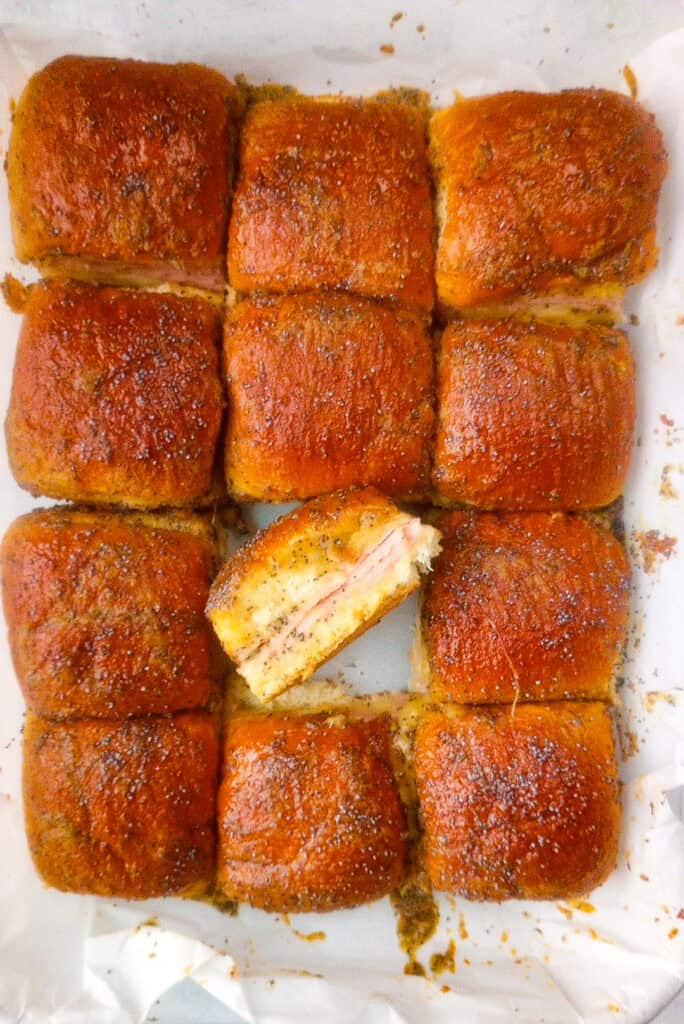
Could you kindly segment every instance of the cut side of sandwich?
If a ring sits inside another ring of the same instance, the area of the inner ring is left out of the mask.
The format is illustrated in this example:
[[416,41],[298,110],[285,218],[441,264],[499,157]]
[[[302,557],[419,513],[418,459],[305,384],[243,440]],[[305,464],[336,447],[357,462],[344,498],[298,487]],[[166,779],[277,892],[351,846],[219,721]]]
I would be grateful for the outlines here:
[[207,613],[221,643],[256,697],[267,702],[288,688],[311,677],[317,667],[378,620],[419,586],[420,573],[429,570],[431,560],[439,551],[439,531],[401,510],[374,488],[335,492],[301,506],[256,536],[225,564],[211,590]]

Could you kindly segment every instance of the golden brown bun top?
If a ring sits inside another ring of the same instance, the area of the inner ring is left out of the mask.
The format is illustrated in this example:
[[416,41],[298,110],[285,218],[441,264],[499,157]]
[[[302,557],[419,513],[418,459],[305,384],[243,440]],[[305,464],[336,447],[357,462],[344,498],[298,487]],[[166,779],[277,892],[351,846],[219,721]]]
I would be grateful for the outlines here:
[[524,292],[606,281],[630,284],[653,267],[657,253],[652,238],[660,189],[667,167],[667,158],[655,119],[633,100],[613,92],[595,89],[579,89],[556,93],[510,92],[464,100],[434,115],[431,122],[432,156],[440,187],[446,191],[443,229],[437,258],[438,292],[450,305],[467,307]]
[[610,532],[579,517],[556,513],[499,514],[455,512],[441,517],[442,549],[427,580],[422,610],[423,635],[431,669],[430,693],[436,699],[450,699],[467,703],[553,699],[576,696],[603,698],[612,696],[612,675],[626,631],[629,599],[630,568],[624,548]]
[[29,80],[15,111],[8,161],[8,171],[15,243],[18,258],[26,261],[57,253],[135,261],[139,259],[219,259],[225,246],[232,167],[230,125],[238,96],[234,86],[219,73],[196,64],[159,64],[130,60],[65,56],[47,65]]
[[263,639],[263,626],[257,613],[262,592],[268,594],[270,621],[278,619],[277,610],[285,615],[306,600],[308,588],[314,587],[322,575],[357,562],[367,550],[384,537],[392,524],[400,525],[411,518],[376,489],[368,487],[335,492],[312,500],[300,506],[257,534],[225,563],[214,582],[207,608],[210,617],[213,610],[232,617],[233,647],[228,653],[234,657],[259,645]]
[[427,865],[434,886],[470,899],[501,900],[511,898],[557,899],[583,895],[602,882],[615,866],[620,825],[620,804],[611,717],[606,705],[598,703],[558,703],[546,705],[520,704],[514,707],[463,709],[451,715],[438,709],[426,714],[416,734],[415,767],[427,839]]
[[78,284],[55,280],[31,288],[18,344],[11,397],[6,426],[10,464],[17,481],[33,493],[74,500],[128,504],[137,508],[190,504],[209,493],[223,402],[218,369],[219,318],[212,305],[201,299]]
[[372,297],[394,299],[405,305],[429,311],[433,302],[432,211],[424,111],[394,99],[315,98],[296,96],[270,102],[257,102],[248,112],[241,137],[240,172],[235,193],[229,243],[229,279],[237,291],[300,291],[312,288],[339,288]]
[[392,773],[389,720],[386,716],[367,720],[346,720],[344,715],[256,715],[242,712],[229,722],[224,754],[224,773],[219,798],[219,855],[218,884],[227,896],[275,911],[324,910],[353,906],[385,895],[400,884],[406,867],[405,816]]
[[37,870],[48,884],[63,890],[126,898],[144,898],[178,893],[210,883],[214,860],[218,746],[213,720],[204,712],[186,712],[170,717],[148,716],[117,723],[86,721],[56,724],[29,714],[24,734],[24,800],[27,836]]
[[208,704],[215,661],[214,644],[203,613],[214,568],[214,536],[207,521],[195,516],[117,515],[63,506],[31,513],[13,521],[2,542],[2,578],[4,609],[15,668],[29,708],[49,718],[88,717],[118,718],[134,714],[161,713]]
[[449,324],[442,337],[438,371],[438,425],[432,483],[442,498],[483,508],[543,510],[599,507],[613,502],[623,490],[632,448],[635,413],[635,363],[626,334],[600,326],[571,327],[555,324],[509,320],[464,320]]
[[432,397],[433,363],[431,339],[419,314],[392,310],[377,302],[341,294],[309,293],[279,298],[242,301],[231,311],[225,326],[225,361],[229,392],[226,471],[229,487],[236,498],[279,501],[304,499],[346,486],[372,484],[397,497],[423,496],[429,488],[429,453],[434,425]]

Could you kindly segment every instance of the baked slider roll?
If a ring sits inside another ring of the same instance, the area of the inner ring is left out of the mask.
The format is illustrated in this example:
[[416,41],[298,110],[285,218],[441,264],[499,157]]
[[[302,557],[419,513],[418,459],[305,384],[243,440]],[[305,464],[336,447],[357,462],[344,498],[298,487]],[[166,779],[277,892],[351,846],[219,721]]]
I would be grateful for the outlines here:
[[613,699],[613,675],[627,630],[630,578],[629,564],[623,547],[608,530],[567,514],[479,514],[455,512],[441,518],[442,549],[422,594],[417,687],[428,687],[431,698],[476,704],[573,698]]
[[214,541],[210,527],[200,517],[107,514],[66,507],[35,511],[14,521],[2,543],[2,587],[10,647],[17,675],[29,709],[48,718],[117,718],[206,706],[210,698],[217,673],[215,642],[203,613],[214,568]]
[[139,509],[193,504],[209,498],[223,403],[218,363],[220,320],[212,305],[202,300],[52,281],[31,289],[18,344],[6,430],[10,466],[19,485],[33,494],[84,502],[117,504]]
[[431,190],[426,138],[426,110],[393,97],[357,100],[326,96],[317,98],[294,96],[256,103],[249,109],[242,129],[238,178],[229,235],[229,281],[238,292],[264,291],[280,293],[320,288],[342,289],[367,296],[393,300],[427,312],[433,305],[433,236]]
[[587,509],[604,506],[615,500],[623,490],[632,447],[635,418],[635,365],[628,339],[622,332],[599,326],[571,327],[541,322],[485,321],[452,322],[443,333],[438,363],[438,422],[432,483],[442,503],[456,502],[487,509]]
[[95,281],[141,285],[167,280],[220,291],[225,281],[224,258],[233,167],[232,146],[233,122],[238,109],[236,88],[220,74],[196,64],[165,65],[129,60],[65,56],[49,64],[30,79],[15,110],[7,164],[13,233],[17,256],[22,262],[35,262],[46,277],[55,274]]
[[382,897],[400,886],[407,868],[406,818],[393,772],[390,721],[387,715],[361,720],[338,711],[332,714],[262,714],[245,711],[236,713],[228,723],[218,804],[218,889],[225,897],[275,912],[325,911],[350,907]]
[[425,835],[426,866],[434,888],[472,900],[563,899],[582,896],[601,884],[616,866],[621,814],[617,768],[610,710],[602,703],[568,703],[516,706],[514,714],[509,707],[472,709],[456,708],[428,711],[420,723],[415,738],[414,765]]
[[434,528],[399,510],[388,498],[372,488],[334,492],[301,506],[255,536],[225,563],[212,587],[206,611],[221,643],[254,694],[266,702],[289,687],[310,677],[319,665],[372,625],[419,586],[419,572],[429,570],[430,561],[439,549],[439,534]]
[[640,280],[656,264],[655,221],[660,188],[667,169],[667,158],[655,119],[633,100],[616,93],[595,89],[576,89],[554,94],[511,92],[460,101],[431,119],[431,155],[436,183],[439,236],[436,266],[438,301],[446,309],[469,311],[484,306],[567,313],[569,308],[611,319],[619,318],[621,298],[626,286]]
[[226,369],[229,407],[225,463],[228,491],[242,501],[285,501],[305,499],[347,486],[375,485],[390,495],[411,499],[425,498],[430,488],[430,455],[434,431],[432,342],[421,318],[412,312],[395,312],[373,301],[342,294],[309,293],[301,295],[242,302],[232,310],[226,322],[224,363]]
[[23,776],[25,824],[29,846],[36,869],[48,885],[63,890],[118,898],[139,899],[177,894],[198,895],[212,882],[215,854],[215,810],[218,779],[218,741],[212,718],[206,712],[184,712],[172,717],[140,717],[117,723],[89,721],[53,723],[29,713],[25,726]]

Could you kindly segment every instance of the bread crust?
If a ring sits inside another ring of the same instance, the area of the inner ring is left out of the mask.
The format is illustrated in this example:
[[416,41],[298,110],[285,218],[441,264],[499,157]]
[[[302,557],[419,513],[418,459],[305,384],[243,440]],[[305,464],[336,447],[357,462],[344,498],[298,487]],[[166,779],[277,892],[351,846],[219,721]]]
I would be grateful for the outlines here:
[[424,110],[391,98],[354,100],[347,98],[290,96],[279,100],[254,103],[247,113],[241,137],[240,164],[229,234],[229,281],[237,291],[291,292],[318,288],[341,289],[371,297],[395,300],[404,305],[429,312],[433,303],[433,242],[432,211]]
[[474,704],[585,698],[612,699],[613,678],[627,628],[631,569],[623,547],[609,531],[571,515],[530,513],[501,515],[455,512],[441,517],[442,551],[425,581],[421,612],[422,635],[428,659],[430,697]]
[[23,783],[26,832],[35,867],[46,883],[60,890],[129,899],[200,893],[211,883],[215,853],[215,808],[218,767],[218,741],[211,716],[203,712],[184,712],[172,717],[140,717],[117,723],[86,721],[54,724],[29,713],[25,727]]
[[432,161],[442,219],[436,261],[436,277],[439,302],[448,309],[465,309],[526,294],[582,291],[589,286],[615,284],[623,288],[643,278],[656,264],[655,223],[660,188],[667,169],[667,157],[653,116],[628,97],[600,89],[575,89],[557,93],[510,92],[463,100],[433,115],[430,127]]
[[433,357],[431,339],[419,315],[395,312],[377,303],[351,296],[310,293],[282,298],[242,301],[228,316],[225,327],[224,353],[229,407],[225,460],[227,488],[237,500],[260,501],[301,500],[345,487],[375,485],[394,497],[423,500],[429,492],[430,454],[434,430]]
[[635,420],[635,363],[626,334],[603,326],[574,327],[536,322],[482,320],[454,322],[443,332],[438,363],[438,420],[432,481],[440,501],[462,503],[486,509],[518,510],[586,509],[608,505],[622,493],[629,465]]
[[72,276],[119,283],[172,279],[202,287],[221,288],[225,277],[224,264],[232,174],[232,125],[239,106],[236,88],[219,73],[196,64],[169,65],[105,58],[65,56],[49,64],[31,78],[16,108],[8,156],[8,175],[14,240],[18,259],[56,269],[65,258]]
[[392,770],[389,716],[360,720],[345,720],[344,715],[262,715],[242,712],[230,721],[225,741],[223,778],[219,796],[218,888],[225,896],[276,912],[325,911],[355,906],[384,896],[400,884],[407,868],[406,818]]
[[218,360],[220,322],[216,310],[208,302],[171,295],[95,287],[72,282],[50,281],[31,288],[18,344],[6,430],[10,466],[18,484],[33,494],[76,501],[124,505],[136,508],[191,505],[209,497],[223,406]]
[[416,732],[414,764],[424,826],[427,870],[434,887],[472,900],[563,899],[584,895],[602,883],[616,865],[620,823],[619,789],[611,716],[604,703],[569,703],[545,705],[518,704],[513,712],[509,707],[461,709],[457,716],[435,708],[424,716]]
[[14,521],[3,538],[1,557],[3,600],[14,667],[29,709],[51,719],[94,717],[113,719],[134,715],[162,713],[207,706],[218,669],[213,636],[203,614],[216,561],[211,527],[199,517],[123,515],[66,507],[31,512]]

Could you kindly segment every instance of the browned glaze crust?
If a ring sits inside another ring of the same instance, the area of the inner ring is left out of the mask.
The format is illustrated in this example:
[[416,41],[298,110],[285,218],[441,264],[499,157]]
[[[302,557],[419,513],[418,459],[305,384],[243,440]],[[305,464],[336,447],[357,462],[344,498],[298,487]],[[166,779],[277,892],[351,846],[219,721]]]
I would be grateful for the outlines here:
[[374,484],[393,496],[423,498],[429,490],[429,459],[434,427],[432,345],[424,325],[418,315],[392,311],[370,300],[335,294],[310,293],[278,299],[242,302],[230,313],[225,326],[225,358],[229,411],[225,463],[229,491],[240,500],[279,501],[303,499],[348,486]]
[[205,712],[184,712],[170,718],[154,717],[134,718],[118,724],[90,721],[55,724],[29,714],[24,735],[24,802],[26,831],[35,867],[48,884],[61,890],[133,899],[201,891],[211,882],[215,850],[215,807],[218,767],[218,742],[212,719]]
[[16,108],[8,157],[8,175],[15,247],[20,260],[52,263],[66,257],[71,273],[88,275],[91,261],[98,280],[108,277],[105,261],[112,261],[109,281],[130,280],[131,268],[153,280],[172,278],[206,287],[222,287],[232,169],[232,124],[237,98],[235,87],[219,73],[195,64],[164,65],[128,60],[67,56],[54,61],[31,78]]
[[227,896],[274,912],[325,911],[357,905],[384,896],[400,884],[406,868],[405,814],[392,771],[389,717],[349,721],[324,715],[241,714],[230,721],[225,742],[223,778],[219,794],[218,827],[219,832],[218,887]]
[[405,305],[429,311],[433,302],[433,265],[432,212],[424,111],[396,100],[313,98],[295,96],[269,102],[257,102],[248,112],[241,137],[240,170],[233,207],[229,244],[229,280],[237,291],[300,291],[315,288],[337,288],[372,297],[394,299]]
[[583,289],[587,285],[614,283],[624,286],[642,278],[656,263],[655,222],[659,192],[667,167],[667,157],[653,117],[628,97],[598,89],[581,89],[552,94],[512,92],[465,100],[433,116],[431,123],[431,150],[443,217],[436,267],[438,297],[445,306],[463,308],[503,300],[520,294]]
[[68,508],[35,511],[14,521],[2,543],[2,581],[4,608],[14,666],[29,709],[50,719],[81,717],[112,718],[174,711],[208,704],[215,657],[211,632],[203,614],[215,563],[212,533],[201,519],[108,514]]
[[31,289],[18,345],[6,431],[10,464],[17,483],[34,494],[85,502],[120,504],[141,508],[193,504],[209,493],[223,403],[218,363],[219,319],[214,307],[202,300],[52,281]]
[[541,323],[484,320],[451,323],[443,333],[438,364],[438,425],[432,483],[441,499],[492,509],[567,509],[600,507],[616,500],[623,488],[632,447],[635,414],[635,366],[628,339],[622,332],[603,327],[571,327]]
[[613,675],[627,626],[630,572],[625,550],[612,534],[577,517],[564,514],[479,514],[455,512],[441,518],[442,548],[425,583],[421,619],[430,675],[430,694],[434,699],[481,703],[570,698],[611,698],[613,691]]
[[511,898],[556,899],[583,895],[600,884],[615,867],[620,826],[620,803],[612,725],[608,707],[599,703],[558,703],[550,705],[517,705],[513,714],[510,708],[469,709],[454,718],[437,709],[427,713],[418,728],[415,743],[415,769],[425,830],[427,867],[434,888],[475,900],[502,900]]

